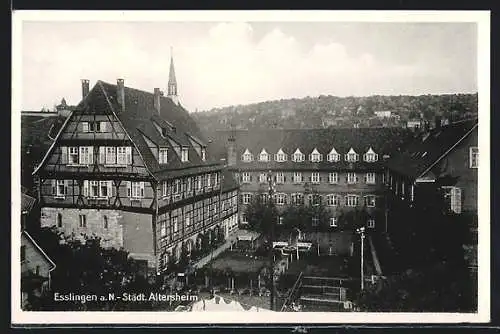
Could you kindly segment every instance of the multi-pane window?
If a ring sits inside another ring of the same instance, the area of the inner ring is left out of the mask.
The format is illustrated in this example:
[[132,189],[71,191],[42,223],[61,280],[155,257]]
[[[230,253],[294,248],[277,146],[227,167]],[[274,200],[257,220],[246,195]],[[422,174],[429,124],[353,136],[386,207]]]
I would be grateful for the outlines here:
[[295,194],[291,194],[291,197],[292,203],[296,205],[303,204],[303,194],[299,193],[293,193]]
[[336,162],[340,160],[340,154],[338,154],[334,148],[333,148],[329,154],[328,153],[327,160],[330,162]]
[[251,177],[249,172],[243,172],[242,175],[242,182],[245,183],[250,183],[251,181]]
[[144,196],[144,182],[134,182],[128,181],[127,186],[127,196],[131,198],[143,198]]
[[95,181],[89,181],[89,197],[94,198],[98,198],[99,196],[99,181]]
[[168,161],[168,148],[160,148],[159,151],[159,157],[158,159],[160,164],[166,164]]
[[80,214],[79,217],[79,227],[81,228],[85,228],[87,227],[86,220],[86,215],[82,214]]
[[56,196],[60,197],[64,197],[66,194],[66,189],[65,180],[57,180],[56,183]]
[[469,167],[472,168],[478,168],[478,164],[479,154],[478,147],[470,147],[469,154]]
[[245,204],[249,204],[251,200],[251,194],[247,193],[245,193],[241,195],[242,197],[242,203]]
[[91,121],[93,122],[89,122],[88,126],[89,132],[101,132],[101,123],[96,121],[97,122]]
[[311,194],[313,195],[309,195],[309,204],[312,206],[316,206],[320,205],[321,201],[321,196],[317,194]]
[[99,181],[99,197],[104,198],[106,198],[111,197],[112,185],[112,181]]
[[365,174],[365,182],[368,184],[375,184],[376,180],[375,181],[376,175],[374,172],[369,172]]
[[312,217],[312,226],[314,226],[314,227],[319,225],[319,218],[317,217]]
[[357,176],[355,172],[349,172],[347,175],[347,182],[350,184],[355,184],[357,181]]
[[370,228],[375,228],[375,219],[371,218],[367,220],[367,227]]
[[359,202],[359,196],[355,195],[347,195],[346,198],[346,205],[350,207],[353,207],[358,206]]
[[305,159],[305,155],[298,149],[297,149],[292,156],[292,161],[297,162],[303,162]]
[[181,181],[179,179],[175,179],[173,182],[172,187],[172,194],[177,195],[181,193]]
[[265,149],[263,149],[259,155],[259,161],[261,161],[265,162],[269,161],[269,155]]
[[327,205],[330,206],[338,206],[340,201],[339,196],[334,194],[331,194],[327,195]]
[[322,161],[322,154],[319,153],[316,148],[315,148],[311,154],[309,156],[309,160],[312,162],[318,162]]
[[345,154],[345,160],[349,162],[355,162],[359,160],[359,155],[351,148],[347,154]]
[[79,160],[78,147],[69,147],[68,149],[69,161],[68,159],[69,164],[78,164],[79,162]]
[[259,176],[259,182],[262,183],[266,183],[267,181],[267,177],[266,173],[260,173]]
[[457,187],[448,186],[444,187],[443,186],[444,196],[445,202],[448,210],[457,214],[461,213],[462,200],[461,197],[461,189]]
[[284,173],[282,172],[278,172],[276,175],[276,183],[280,184],[285,182],[285,180]]
[[126,165],[127,163],[127,147],[117,147],[117,164],[120,165]]
[[320,181],[320,179],[319,172],[312,172],[311,177],[311,182],[314,183],[319,183]]
[[106,147],[106,164],[110,165],[116,163],[116,147]]
[[242,156],[242,161],[247,162],[249,162],[253,160],[253,155],[247,150],[249,149],[246,149]]
[[367,162],[374,162],[378,160],[377,158],[377,154],[373,153],[366,153],[364,157],[364,160]]
[[330,172],[329,175],[329,182],[330,184],[334,184],[338,183],[338,173],[336,172]]
[[286,204],[286,194],[282,193],[277,193],[275,196],[275,203],[278,205],[282,205]]
[[303,176],[301,172],[294,172],[293,177],[293,182],[295,183],[299,183],[303,182]]
[[369,195],[365,196],[365,206],[370,207],[375,207],[376,205],[376,196],[374,195]]
[[93,147],[84,146],[80,146],[82,147],[79,147],[79,164],[87,165],[93,163]]
[[275,156],[275,161],[280,162],[288,161],[287,160],[287,155],[281,150],[283,149],[280,149]]
[[278,216],[278,217],[277,221],[278,225],[282,225],[284,220],[283,217],[284,216]]
[[205,181],[206,187],[211,187],[211,174],[206,174],[205,177]]
[[162,196],[165,197],[167,196],[168,192],[168,185],[167,181],[163,181],[162,184]]
[[188,156],[189,149],[187,147],[183,147],[181,150],[181,161],[183,162],[187,162],[189,161]]
[[337,217],[330,217],[329,219],[330,227],[337,227]]

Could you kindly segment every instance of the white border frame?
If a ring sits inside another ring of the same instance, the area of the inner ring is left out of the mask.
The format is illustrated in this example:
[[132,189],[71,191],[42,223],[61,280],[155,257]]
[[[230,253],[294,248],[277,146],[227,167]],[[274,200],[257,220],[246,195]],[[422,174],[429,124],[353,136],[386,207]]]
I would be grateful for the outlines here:
[[[246,323],[347,324],[385,323],[390,324],[403,323],[474,323],[490,321],[490,156],[490,11],[293,11],[289,10],[271,11],[54,11],[14,11],[12,18],[13,47],[12,52],[12,119],[11,124],[13,149],[11,155],[12,161],[11,176],[12,180],[11,265],[12,280],[11,287],[11,320],[14,325],[33,324],[166,324],[216,324]],[[38,312],[21,310],[19,251],[20,237],[19,221],[20,213],[20,171],[18,167],[21,161],[20,146],[20,124],[22,68],[22,25],[24,21],[207,21],[213,22],[222,21],[294,21],[311,22],[316,21],[355,22],[468,22],[477,23],[478,39],[478,64],[479,132],[480,161],[478,173],[478,214],[479,218],[478,237],[478,312],[473,314],[465,313],[366,313],[302,312],[294,313],[291,317],[289,313],[211,312],[197,312],[195,317],[190,312]]]

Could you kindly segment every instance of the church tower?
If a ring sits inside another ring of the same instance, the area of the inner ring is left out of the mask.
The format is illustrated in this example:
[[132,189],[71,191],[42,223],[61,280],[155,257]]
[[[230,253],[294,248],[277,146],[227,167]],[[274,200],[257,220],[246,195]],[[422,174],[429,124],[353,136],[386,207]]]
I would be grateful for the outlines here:
[[171,47],[171,60],[170,64],[169,77],[167,91],[167,97],[168,97],[176,104],[180,103],[179,102],[178,98],[177,85],[174,66],[173,59],[173,52]]

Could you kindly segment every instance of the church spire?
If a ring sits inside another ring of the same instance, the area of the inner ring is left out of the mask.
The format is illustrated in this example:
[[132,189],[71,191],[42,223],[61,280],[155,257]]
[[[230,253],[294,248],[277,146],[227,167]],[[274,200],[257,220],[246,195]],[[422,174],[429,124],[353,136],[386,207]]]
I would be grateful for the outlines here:
[[173,51],[171,46],[171,56],[169,74],[168,86],[167,93],[167,97],[169,97],[174,103],[178,104],[177,84],[176,79],[174,66],[173,57]]

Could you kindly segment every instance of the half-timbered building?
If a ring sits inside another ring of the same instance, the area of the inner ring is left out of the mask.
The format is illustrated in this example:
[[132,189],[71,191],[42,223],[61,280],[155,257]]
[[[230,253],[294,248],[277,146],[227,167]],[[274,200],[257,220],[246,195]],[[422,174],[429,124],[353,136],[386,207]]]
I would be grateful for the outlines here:
[[38,186],[38,197],[41,207],[41,226],[56,226],[66,234],[81,238],[94,235],[100,238],[103,246],[108,247],[125,248],[134,259],[146,261],[150,267],[155,267],[160,271],[164,270],[171,261],[179,262],[182,250],[189,257],[192,252],[200,248],[205,237],[212,243],[214,238],[226,236],[237,228],[237,185],[232,179],[230,174],[224,175],[224,167],[219,161],[211,159],[199,129],[186,110],[170,95],[177,94],[177,89],[173,90],[169,82],[169,96],[164,97],[160,89],[155,88],[153,93],[125,87],[124,80],[118,79],[116,85],[99,81],[89,90],[89,80],[82,80],[83,99],[66,119],[57,136],[40,164],[34,171]]

